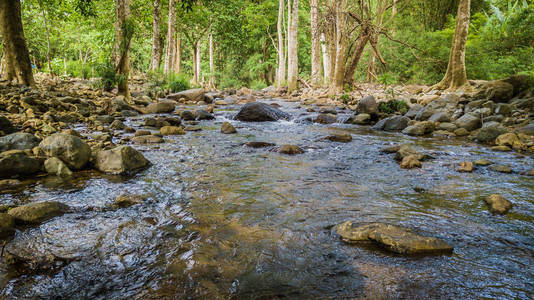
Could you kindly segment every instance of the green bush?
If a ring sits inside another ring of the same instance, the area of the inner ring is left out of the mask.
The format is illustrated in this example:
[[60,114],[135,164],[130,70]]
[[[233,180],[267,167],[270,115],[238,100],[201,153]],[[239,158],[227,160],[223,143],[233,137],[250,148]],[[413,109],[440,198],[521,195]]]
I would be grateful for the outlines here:
[[189,89],[190,87],[189,81],[184,74],[171,74],[167,76],[166,81],[166,85],[165,85],[170,91],[174,93],[183,91]]
[[397,112],[402,114],[406,113],[409,109],[409,107],[406,102],[399,100],[391,100],[393,101],[384,102],[380,102],[378,106],[378,109],[380,112],[389,114]]
[[110,61],[105,63],[96,64],[95,68],[97,76],[99,79],[97,86],[102,89],[108,91],[112,90],[119,82],[122,76],[115,73],[115,70]]

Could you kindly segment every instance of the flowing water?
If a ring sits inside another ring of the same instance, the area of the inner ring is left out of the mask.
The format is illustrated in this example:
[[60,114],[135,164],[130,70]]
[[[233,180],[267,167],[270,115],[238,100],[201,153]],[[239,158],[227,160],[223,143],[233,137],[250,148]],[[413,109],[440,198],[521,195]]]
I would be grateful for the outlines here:
[[[320,125],[307,122],[309,114],[295,104],[272,100],[263,101],[278,103],[295,117],[293,121],[265,123],[246,123],[230,120],[239,107],[230,106],[216,112],[217,120],[201,122],[202,131],[166,138],[166,144],[135,146],[153,163],[152,167],[130,177],[108,176],[92,172],[79,172],[74,180],[64,181],[54,177],[44,177],[28,183],[24,190],[0,194],[1,204],[21,204],[52,199],[70,205],[73,211],[37,226],[21,229],[3,250],[26,259],[27,263],[17,266],[2,265],[1,298],[112,299],[319,299],[470,298],[530,298],[534,292],[534,179],[519,174],[534,167],[534,158],[510,153],[493,152],[483,146],[454,139],[408,137],[401,134],[375,132],[365,127],[338,124]],[[387,222],[412,228],[420,234],[443,238],[456,249],[449,255],[421,256],[394,255],[371,244],[345,245],[332,230],[332,226],[347,220],[362,222]],[[402,170],[390,154],[380,154],[380,148],[399,143],[409,143],[436,158],[424,163],[422,169]],[[454,171],[459,162],[482,158],[511,166],[514,174],[502,174],[481,166],[471,174]],[[514,208],[505,217],[490,214],[482,198],[494,192],[514,202]],[[296,144],[305,150],[305,154],[293,156],[282,155],[270,148],[255,149],[244,146],[247,141],[261,141],[281,144]],[[126,208],[112,208],[114,198],[125,193],[147,196],[145,203]],[[322,137],[335,132],[351,132],[354,141],[346,144],[323,141]],[[219,132],[220,124],[228,119],[238,129],[238,135],[224,135]],[[144,116],[129,118],[126,123],[136,128],[142,128]],[[337,116],[341,120],[349,115],[347,110]]]

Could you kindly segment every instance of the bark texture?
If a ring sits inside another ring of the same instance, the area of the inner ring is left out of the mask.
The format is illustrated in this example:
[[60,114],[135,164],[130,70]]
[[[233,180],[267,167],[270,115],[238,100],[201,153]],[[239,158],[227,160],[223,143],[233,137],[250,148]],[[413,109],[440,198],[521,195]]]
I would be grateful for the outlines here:
[[278,88],[282,86],[285,80],[286,74],[286,62],[284,42],[283,27],[284,5],[284,0],[279,0],[278,22],[277,23],[278,45],[278,62],[277,75],[276,84]]
[[24,35],[21,16],[21,5],[19,0],[0,0],[0,31],[2,38],[2,42],[5,60],[5,72],[4,77],[9,80],[16,79],[18,83],[28,86],[35,86],[29,52]]
[[334,90],[338,93],[343,92],[345,73],[345,67],[346,45],[346,17],[345,10],[346,0],[340,0],[336,2],[336,58],[335,71]]
[[322,33],[321,36],[321,47],[323,63],[323,81],[326,85],[329,81],[330,69],[330,54],[327,48],[326,42],[326,38],[324,33]]
[[212,32],[210,32],[209,37],[209,63],[210,69],[209,86],[211,89],[215,89],[215,78],[214,73],[215,75],[214,55],[213,35]]
[[160,31],[160,0],[154,0],[153,4],[154,8],[153,15],[153,36],[152,51],[150,67],[151,71],[157,71],[159,67],[161,59],[161,53],[162,53],[161,49],[162,45],[161,46]]
[[133,33],[133,29],[130,23],[130,0],[116,0],[116,13],[117,17],[116,26],[116,51],[115,55],[116,73],[120,75],[120,79],[118,85],[118,93],[125,96],[126,99],[130,99],[130,94],[128,85],[129,73],[129,50]]
[[310,0],[310,17],[312,45],[311,58],[311,82],[313,86],[319,86],[321,82],[320,77],[321,79],[321,36],[319,27],[319,23],[318,0]]
[[448,66],[445,76],[437,85],[433,86],[433,89],[448,90],[468,89],[470,85],[467,80],[466,68],[465,64],[466,46],[469,26],[470,18],[470,0],[460,0],[456,21],[455,33],[453,39]]
[[178,35],[176,39],[176,48],[174,56],[175,60],[173,65],[175,74],[178,74],[182,72],[182,62],[181,58],[182,54],[181,45],[181,37]]
[[298,66],[298,14],[299,0],[294,0],[293,3],[291,18],[291,25],[289,29],[289,35],[288,58],[288,91],[292,91],[297,88]]
[[167,37],[166,54],[164,66],[164,72],[167,73],[171,72],[173,69],[173,63],[174,59],[173,56],[175,48],[175,27],[176,17],[175,4],[175,0],[169,0],[169,7],[168,28]]

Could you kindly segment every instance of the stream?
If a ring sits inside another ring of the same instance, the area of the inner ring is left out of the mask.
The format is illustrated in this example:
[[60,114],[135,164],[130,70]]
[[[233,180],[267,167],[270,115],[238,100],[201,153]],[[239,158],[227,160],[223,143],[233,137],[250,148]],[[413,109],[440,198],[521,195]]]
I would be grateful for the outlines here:
[[[24,189],[0,193],[0,203],[8,205],[50,200],[68,204],[73,211],[36,227],[21,228],[3,250],[28,259],[29,264],[16,268],[0,263],[0,297],[7,299],[242,299],[395,299],[399,298],[420,299],[482,299],[486,298],[529,299],[534,293],[534,178],[519,174],[534,168],[534,159],[528,156],[491,151],[488,147],[456,138],[413,138],[401,134],[372,131],[369,127],[343,124],[319,125],[306,120],[317,114],[283,100],[262,99],[263,103],[280,103],[282,110],[292,114],[294,120],[262,123],[248,123],[231,120],[240,106],[228,106],[215,110],[216,120],[199,122],[202,130],[182,136],[166,136],[164,144],[134,145],[154,164],[150,168],[127,177],[105,175],[92,171],[82,171],[67,181],[54,177],[42,177],[28,182]],[[333,232],[332,226],[347,220],[358,222],[385,222],[412,228],[419,234],[441,238],[455,248],[451,255],[418,256],[392,254],[370,243],[346,244]],[[381,153],[379,149],[399,143],[408,143],[435,158],[424,162],[422,169],[402,170],[391,154]],[[486,167],[478,167],[472,174],[455,171],[459,163],[483,158],[512,167],[513,174],[498,173]],[[482,198],[495,192],[515,203],[506,216],[492,215]],[[250,141],[299,145],[305,154],[292,156],[280,154],[271,148],[251,148],[243,145]],[[144,203],[125,208],[112,208],[115,198],[124,193],[146,196]],[[320,139],[335,132],[352,133],[353,142],[340,144]],[[220,134],[220,125],[229,120],[239,132],[233,135]],[[147,115],[127,118],[126,125],[140,129]],[[339,111],[338,120],[347,119],[351,111]],[[196,109],[183,106],[177,109]]]

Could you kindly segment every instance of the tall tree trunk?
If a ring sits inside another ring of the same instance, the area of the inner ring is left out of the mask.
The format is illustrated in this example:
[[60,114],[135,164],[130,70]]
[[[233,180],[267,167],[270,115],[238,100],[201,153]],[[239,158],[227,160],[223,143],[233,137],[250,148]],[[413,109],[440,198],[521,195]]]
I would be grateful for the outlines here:
[[194,85],[198,85],[199,84],[200,74],[199,69],[199,64],[200,60],[198,56],[199,56],[199,41],[195,41],[193,44],[193,83]]
[[291,25],[289,31],[289,38],[288,61],[288,91],[292,91],[297,89],[298,65],[298,16],[299,0],[293,0],[293,4],[291,20]]
[[200,68],[201,60],[200,42],[200,39],[197,43],[196,52],[196,60],[197,78],[197,83],[200,83],[201,79],[201,66]]
[[158,58],[158,55],[161,55],[161,51],[160,28],[160,0],[154,0],[153,4],[154,8],[153,13],[153,37],[152,50],[151,61],[150,66],[151,66],[150,70],[154,72],[157,71],[160,65],[160,58]]
[[46,35],[47,41],[47,64],[49,73],[53,76],[54,74],[53,69],[52,71],[50,52],[51,45],[50,44],[50,38],[48,22],[48,18],[41,0],[39,0],[39,6],[40,6],[44,21]]
[[318,0],[310,0],[310,19],[312,39],[311,64],[311,82],[314,87],[320,85],[321,61],[321,34],[319,29],[318,10]]
[[470,86],[467,80],[465,61],[466,47],[470,18],[470,0],[460,0],[456,21],[455,33],[453,39],[448,66],[445,76],[439,83],[432,87],[433,89],[446,90],[444,89],[453,90],[457,90],[461,88],[469,89]]
[[278,23],[277,22],[278,45],[278,62],[277,75],[276,84],[279,89],[282,86],[285,80],[286,74],[286,62],[284,44],[283,27],[284,5],[284,0],[279,0]]
[[366,45],[369,41],[370,37],[366,27],[367,26],[363,25],[360,31],[359,37],[358,37],[352,58],[352,59],[346,70],[344,77],[344,81],[351,86],[352,86],[354,79],[354,75]]
[[175,57],[174,67],[174,71],[177,75],[178,74],[182,72],[182,63],[181,58],[182,54],[181,45],[181,38],[179,33],[176,39],[176,49],[174,57]]
[[215,89],[215,79],[214,75],[215,73],[214,58],[214,54],[213,35],[211,31],[210,30],[209,37],[209,64],[210,70],[209,85],[210,89]]
[[330,65],[329,67],[328,84],[333,85],[335,80],[336,53],[336,39],[337,41],[336,33],[335,0],[328,0],[328,5],[331,12],[333,12],[333,16],[331,14],[328,20],[327,25],[327,35],[326,37],[328,42],[329,60]]
[[130,0],[116,0],[116,13],[117,17],[116,26],[116,71],[121,77],[118,84],[118,93],[125,96],[127,100],[130,100],[130,93],[128,85],[129,73],[129,52],[131,41],[133,34],[133,28],[131,28],[130,19]]
[[6,72],[5,77],[9,80],[16,79],[18,83],[28,86],[33,86],[35,85],[29,53],[24,35],[21,16],[21,5],[19,0],[0,0],[0,33],[2,37],[2,42],[4,54],[6,61]]
[[164,72],[167,73],[171,72],[173,69],[173,54],[175,46],[175,25],[176,19],[175,0],[169,0],[169,10],[168,25],[166,54],[164,66]]
[[329,50],[327,46],[327,43],[326,38],[324,32],[321,35],[321,46],[323,62],[323,81],[326,85],[330,81],[329,77],[330,73],[330,55]]
[[340,0],[336,2],[336,54],[335,77],[335,81],[334,90],[338,93],[343,92],[344,83],[345,67],[346,45],[346,21],[345,6],[346,0]]

